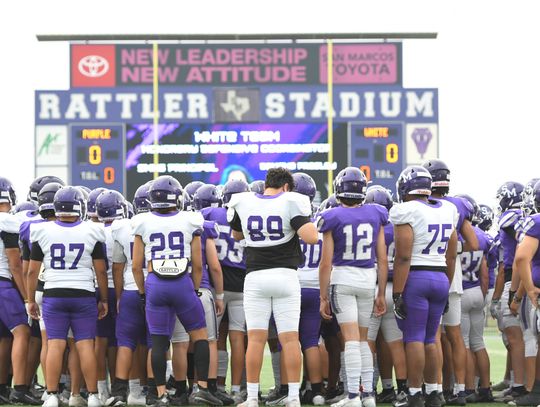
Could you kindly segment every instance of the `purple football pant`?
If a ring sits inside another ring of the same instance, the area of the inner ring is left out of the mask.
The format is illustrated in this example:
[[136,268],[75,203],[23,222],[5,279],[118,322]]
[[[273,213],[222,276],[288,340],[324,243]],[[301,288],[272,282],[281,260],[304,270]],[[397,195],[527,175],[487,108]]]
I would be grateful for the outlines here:
[[119,312],[116,319],[116,329],[117,345],[130,348],[133,352],[138,344],[146,345],[146,323],[144,314],[141,309],[139,292],[136,290],[124,290],[119,301]]
[[[108,288],[108,312],[106,316],[102,319],[97,321],[97,337],[107,338],[109,347],[116,347],[116,328],[117,306],[116,294],[114,288]],[[96,292],[96,297],[99,301],[100,298],[99,291]]]
[[2,337],[10,337],[13,330],[20,325],[28,325],[28,317],[23,300],[12,282],[8,281],[0,280],[0,325],[3,325],[0,330]]
[[309,288],[301,288],[301,309],[299,325],[299,337],[302,349],[303,350],[318,346],[320,331],[321,320],[320,311],[320,290]]
[[67,340],[69,330],[71,327],[75,341],[90,339],[94,339],[96,335],[97,307],[95,297],[80,297],[76,298],[58,297],[51,297],[43,296],[42,315],[44,321],[48,339],[58,339]]
[[146,318],[150,335],[165,335],[171,338],[175,323],[176,316],[188,332],[206,327],[204,311],[202,304],[194,289],[193,282],[188,274],[176,279],[161,279],[153,273],[149,273],[145,283],[146,297]]
[[403,294],[407,315],[406,319],[402,320],[397,320],[399,328],[403,331],[403,343],[416,342],[421,342],[427,344],[434,343],[437,330],[440,324],[442,315],[448,299],[449,291],[449,283],[446,274],[442,272],[424,271],[413,271],[409,273]]

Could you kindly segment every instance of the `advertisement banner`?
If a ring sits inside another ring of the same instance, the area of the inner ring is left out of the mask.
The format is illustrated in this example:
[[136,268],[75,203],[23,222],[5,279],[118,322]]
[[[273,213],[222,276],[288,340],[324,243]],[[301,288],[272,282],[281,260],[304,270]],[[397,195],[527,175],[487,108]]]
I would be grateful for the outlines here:
[[68,163],[67,126],[36,126],[35,132],[36,166],[56,166],[67,165]]
[[[163,86],[242,86],[265,85],[317,85],[326,83],[327,57],[327,43],[258,43],[254,44],[160,44],[157,53],[159,84]],[[148,44],[90,45],[72,44],[71,49],[71,87],[153,86],[153,46]],[[401,43],[352,43],[334,45],[334,80],[335,84],[401,84]]]
[[[67,91],[36,91],[36,124],[59,124],[81,122],[130,122],[144,123],[153,121],[153,96],[151,88],[132,88],[82,89]],[[383,120],[393,120],[422,123],[438,121],[438,89],[405,89],[398,87],[361,87],[339,85],[334,87],[334,120],[346,122],[364,120],[372,121]],[[253,112],[252,101],[259,95],[259,116],[261,122],[326,122],[330,110],[325,86],[306,86],[292,87],[265,87],[251,93],[251,88],[244,89],[245,94],[223,92],[225,107],[233,118],[235,114],[243,121],[255,121],[257,116]],[[185,87],[181,88],[163,87],[159,89],[159,122],[176,121],[187,123],[203,123],[212,121],[212,113],[216,102],[211,88],[201,88]],[[251,107],[246,110],[248,103]],[[231,116],[223,118],[228,120]]]

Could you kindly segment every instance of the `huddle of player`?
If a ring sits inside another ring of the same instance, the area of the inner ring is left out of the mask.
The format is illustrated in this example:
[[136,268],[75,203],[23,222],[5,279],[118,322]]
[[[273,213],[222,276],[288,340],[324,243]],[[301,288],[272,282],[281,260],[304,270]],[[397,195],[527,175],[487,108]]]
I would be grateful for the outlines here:
[[[392,403],[395,407],[456,405],[494,401],[490,384],[490,364],[483,340],[486,305],[497,322],[508,350],[507,375],[493,390],[502,390],[501,400],[516,405],[540,405],[540,381],[535,381],[538,329],[536,303],[540,285],[540,214],[540,184],[507,182],[498,191],[498,223],[490,206],[477,204],[469,195],[449,196],[450,171],[443,161],[433,159],[422,166],[408,166],[397,179],[395,195],[381,186],[369,186],[365,175],[354,166],[341,170],[333,181],[335,194],[314,208],[317,187],[309,175],[276,168],[268,171],[266,180],[248,184],[236,179],[221,187],[194,181],[183,188],[172,176],[162,176],[139,187],[131,204],[118,191],[68,186],[54,176],[39,177],[31,184],[27,202],[17,205],[11,182],[0,177],[0,403],[58,406],[183,405],[195,404],[257,406],[261,400],[259,379],[266,343],[270,347],[276,387],[266,396],[266,405],[330,404],[336,407],[375,407],[377,403]],[[36,370],[41,363],[47,388],[41,393],[35,384]],[[229,363],[232,371],[230,393],[224,390]],[[380,377],[383,391],[375,392]]]

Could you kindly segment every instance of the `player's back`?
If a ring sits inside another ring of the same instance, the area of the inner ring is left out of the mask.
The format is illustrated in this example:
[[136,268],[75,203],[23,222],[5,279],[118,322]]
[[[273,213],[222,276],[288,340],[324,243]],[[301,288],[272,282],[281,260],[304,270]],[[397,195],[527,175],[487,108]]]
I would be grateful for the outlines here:
[[0,215],[0,232],[3,236],[0,240],[0,277],[8,279],[11,279],[11,273],[9,267],[8,260],[5,251],[5,245],[3,239],[6,234],[18,234],[19,232],[20,222],[15,216],[11,214],[3,211]]
[[463,289],[467,289],[479,286],[480,284],[479,275],[483,258],[488,252],[490,248],[490,242],[486,233],[479,228],[475,226],[474,229],[476,235],[479,243],[479,249],[474,251],[463,252],[459,255],[460,259],[463,277],[462,283]]
[[[527,219],[523,226],[523,233],[528,236],[538,239],[540,242],[540,214],[536,214],[527,218]],[[540,287],[540,249],[537,250],[532,260],[532,275],[533,281],[536,287]]]

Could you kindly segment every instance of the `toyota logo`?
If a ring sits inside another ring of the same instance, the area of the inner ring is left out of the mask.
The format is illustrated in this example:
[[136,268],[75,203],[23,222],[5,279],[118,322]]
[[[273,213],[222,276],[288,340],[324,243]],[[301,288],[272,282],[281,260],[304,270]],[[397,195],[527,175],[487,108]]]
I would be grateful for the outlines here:
[[100,77],[104,75],[108,72],[109,68],[109,64],[107,60],[103,57],[98,55],[89,55],[84,57],[79,61],[78,66],[79,72],[85,76],[92,78]]

